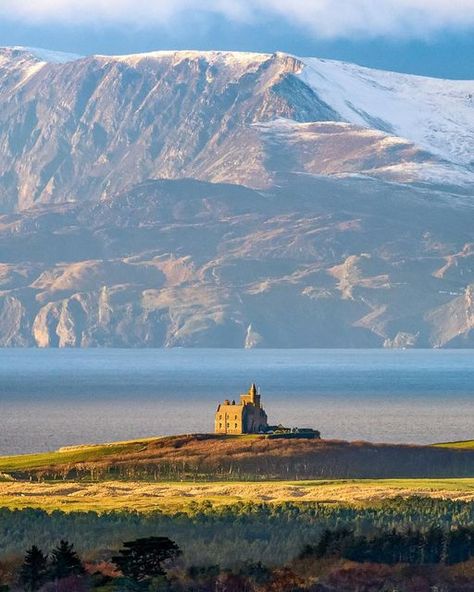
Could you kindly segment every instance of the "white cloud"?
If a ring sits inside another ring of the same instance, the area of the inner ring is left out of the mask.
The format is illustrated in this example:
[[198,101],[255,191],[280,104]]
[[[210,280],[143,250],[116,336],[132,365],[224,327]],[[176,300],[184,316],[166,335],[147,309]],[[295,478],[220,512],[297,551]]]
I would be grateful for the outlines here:
[[296,24],[322,37],[344,37],[361,35],[378,36],[425,36],[441,30],[466,29],[474,26],[474,0],[0,0],[0,18],[20,20],[24,22],[110,23],[146,26],[153,24],[165,25],[184,14],[212,12],[235,21],[250,22],[263,22],[267,19],[277,17],[285,19],[289,23]]

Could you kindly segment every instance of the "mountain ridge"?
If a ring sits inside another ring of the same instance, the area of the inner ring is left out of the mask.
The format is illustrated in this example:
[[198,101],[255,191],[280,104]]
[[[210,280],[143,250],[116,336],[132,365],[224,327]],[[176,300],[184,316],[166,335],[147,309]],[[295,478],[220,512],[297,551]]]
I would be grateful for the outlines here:
[[[0,210],[23,209],[35,204],[94,199],[151,178],[195,178],[206,181],[235,183],[257,188],[270,187],[280,172],[302,172],[312,174],[364,174],[398,182],[430,182],[470,185],[474,179],[471,147],[474,143],[474,81],[448,81],[377,71],[341,62],[312,58],[304,59],[282,53],[262,54],[224,52],[163,52],[122,56],[95,56],[47,64],[28,50],[4,49],[0,51],[0,99],[4,106],[4,117],[0,119]],[[328,135],[323,122],[341,122],[351,126]],[[294,123],[287,134],[280,123],[283,119]],[[312,134],[296,124],[314,123]],[[290,153],[291,158],[280,159],[282,152]],[[367,129],[378,136],[367,139]],[[459,122],[449,115],[455,109]]]
[[30,53],[41,59],[49,60],[54,63],[55,58],[68,58],[76,60],[94,58],[107,58],[119,60],[157,58],[178,55],[185,57],[200,57],[225,55],[246,58],[255,57],[270,58],[274,56],[282,56],[302,61],[315,59],[330,63],[353,66],[368,71],[381,72],[410,77],[415,79],[436,80],[455,82],[472,82],[472,79],[466,79],[439,77],[420,74],[412,74],[397,70],[375,68],[346,60],[340,60],[329,58],[322,58],[311,56],[301,56],[288,52],[281,51],[267,52],[260,52],[237,50],[213,50],[183,49],[153,50],[142,52],[118,54],[80,54],[63,51],[53,50],[42,47],[16,46],[0,46],[0,50],[11,50]]

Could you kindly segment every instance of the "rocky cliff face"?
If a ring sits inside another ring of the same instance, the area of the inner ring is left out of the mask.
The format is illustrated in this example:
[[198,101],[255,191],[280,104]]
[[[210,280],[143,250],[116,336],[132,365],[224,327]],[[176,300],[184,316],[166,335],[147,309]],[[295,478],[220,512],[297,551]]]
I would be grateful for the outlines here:
[[[271,174],[265,171],[260,139],[252,129],[253,124],[283,117],[306,121],[333,118],[331,110],[320,102],[314,93],[293,75],[299,67],[295,59],[284,56],[180,53],[122,58],[97,57],[72,61],[65,64],[44,63],[28,52],[3,50],[3,78],[8,81],[0,90],[2,113],[0,117],[0,174],[2,181],[3,207],[30,208],[33,204],[96,199],[150,178],[179,178],[188,177],[268,184]],[[18,69],[12,74],[13,63]]]
[[[247,54],[216,52],[169,52],[119,57],[96,56],[87,58],[46,61],[43,54],[29,50],[0,48],[0,208],[5,212],[44,204],[101,199],[152,178],[193,178],[206,181],[235,183],[258,188],[271,187],[279,173],[300,172],[315,174],[363,174],[404,182],[434,179],[448,183],[473,182],[472,157],[474,126],[469,96],[474,92],[473,83],[442,81],[444,85],[426,84],[426,79],[367,70],[335,62],[302,60],[283,54]],[[460,121],[453,121],[452,111],[459,113]],[[443,141],[449,149],[439,148]]]
[[[0,49],[0,308],[0,345],[54,347],[122,346],[341,347],[449,347],[474,346],[473,175],[468,146],[474,124],[468,93],[471,83],[437,82],[366,70],[345,64],[301,60],[287,55],[175,52],[118,57],[45,56],[32,50]],[[411,125],[414,91],[424,109],[418,127]]]
[[101,346],[354,347],[457,347],[474,345],[472,216],[473,206],[461,195],[361,179],[337,180],[290,175],[279,187],[263,192],[237,186],[189,181],[150,181],[122,194],[93,203],[46,206],[0,217],[0,246],[3,262],[0,277],[0,342],[2,346],[78,347]]

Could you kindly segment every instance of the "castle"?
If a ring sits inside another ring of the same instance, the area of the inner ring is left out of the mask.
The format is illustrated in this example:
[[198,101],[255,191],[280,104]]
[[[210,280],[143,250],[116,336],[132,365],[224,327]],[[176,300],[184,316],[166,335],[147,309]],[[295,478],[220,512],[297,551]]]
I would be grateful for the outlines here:
[[220,434],[238,435],[241,434],[254,434],[266,432],[268,429],[268,423],[267,416],[261,405],[261,397],[257,390],[256,384],[252,384],[248,392],[240,396],[240,402],[225,400],[223,404],[219,404],[215,416],[215,433]]

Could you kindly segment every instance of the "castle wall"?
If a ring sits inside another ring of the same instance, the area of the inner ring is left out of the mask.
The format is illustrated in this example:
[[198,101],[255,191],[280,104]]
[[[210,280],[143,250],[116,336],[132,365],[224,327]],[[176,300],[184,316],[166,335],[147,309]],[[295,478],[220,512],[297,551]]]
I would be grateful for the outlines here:
[[243,407],[240,405],[219,405],[215,418],[215,433],[236,435],[244,433],[243,416]]
[[256,407],[252,405],[245,405],[243,415],[244,416],[243,427],[243,433],[258,433],[265,430],[268,424],[267,421],[267,416],[263,409]]

